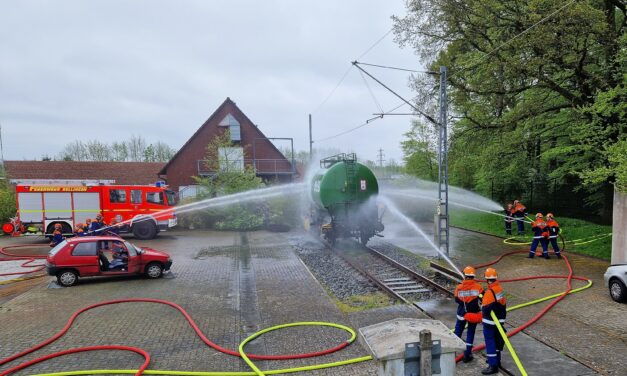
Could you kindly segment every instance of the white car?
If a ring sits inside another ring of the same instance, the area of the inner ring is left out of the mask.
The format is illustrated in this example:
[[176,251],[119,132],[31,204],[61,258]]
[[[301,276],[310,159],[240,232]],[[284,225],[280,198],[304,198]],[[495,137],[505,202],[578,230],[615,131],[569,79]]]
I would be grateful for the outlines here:
[[617,302],[627,302],[627,264],[618,264],[609,266],[604,276],[605,285],[609,288],[610,297]]

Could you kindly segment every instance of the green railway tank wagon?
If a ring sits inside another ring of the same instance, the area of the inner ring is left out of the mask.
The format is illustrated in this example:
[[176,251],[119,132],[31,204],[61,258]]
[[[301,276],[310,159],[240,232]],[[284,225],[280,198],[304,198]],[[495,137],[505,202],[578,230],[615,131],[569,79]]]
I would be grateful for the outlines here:
[[[365,245],[371,237],[384,229],[380,219],[376,199],[378,192],[378,182],[373,172],[366,166],[357,162],[355,154],[340,154],[320,160],[320,169],[311,180],[311,196],[315,205],[312,223],[319,226],[324,237],[332,244],[339,238],[354,237],[360,240]],[[330,222],[324,221],[330,216]]]

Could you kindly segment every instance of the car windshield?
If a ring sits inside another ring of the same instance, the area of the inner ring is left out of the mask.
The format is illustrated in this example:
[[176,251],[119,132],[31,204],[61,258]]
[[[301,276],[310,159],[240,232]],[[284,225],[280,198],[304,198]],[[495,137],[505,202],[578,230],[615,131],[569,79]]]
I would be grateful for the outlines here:
[[143,252],[142,251],[141,248],[138,247],[129,242],[124,242],[130,255],[133,256],[134,256]]
[[49,251],[49,256],[54,256],[60,250],[65,247],[66,243],[67,245],[67,240],[63,240],[62,242],[57,245]]
[[168,203],[168,205],[172,206],[176,205],[176,193],[170,190],[167,190],[165,191]]

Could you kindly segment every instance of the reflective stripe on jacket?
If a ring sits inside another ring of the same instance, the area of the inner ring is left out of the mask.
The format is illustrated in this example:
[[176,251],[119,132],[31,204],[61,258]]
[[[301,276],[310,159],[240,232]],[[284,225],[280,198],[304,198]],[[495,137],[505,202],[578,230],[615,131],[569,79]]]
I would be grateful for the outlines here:
[[483,289],[479,283],[471,279],[467,279],[457,286],[454,292],[455,300],[458,304],[457,313],[458,319],[468,312],[475,313],[480,312],[479,299],[479,295],[483,293]]
[[500,322],[505,322],[506,316],[506,300],[504,291],[497,280],[489,285],[483,296],[482,303],[482,307],[483,323],[489,325],[494,325],[493,319],[491,315],[493,311]]

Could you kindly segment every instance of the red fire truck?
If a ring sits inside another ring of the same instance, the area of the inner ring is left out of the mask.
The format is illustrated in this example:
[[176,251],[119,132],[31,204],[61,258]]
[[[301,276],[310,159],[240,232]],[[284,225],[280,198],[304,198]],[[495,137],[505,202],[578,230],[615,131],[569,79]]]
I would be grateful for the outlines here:
[[84,224],[88,218],[94,220],[97,214],[102,214],[105,223],[110,224],[113,218],[121,225],[120,232],[132,232],[137,239],[153,239],[159,231],[164,231],[176,225],[177,221],[173,208],[175,204],[175,193],[162,186],[152,185],[35,185],[17,184],[16,189],[17,215],[10,223],[3,224],[3,232],[16,236],[21,234],[51,236],[54,230],[55,224],[60,223],[66,236],[71,235],[76,224],[80,223]]

